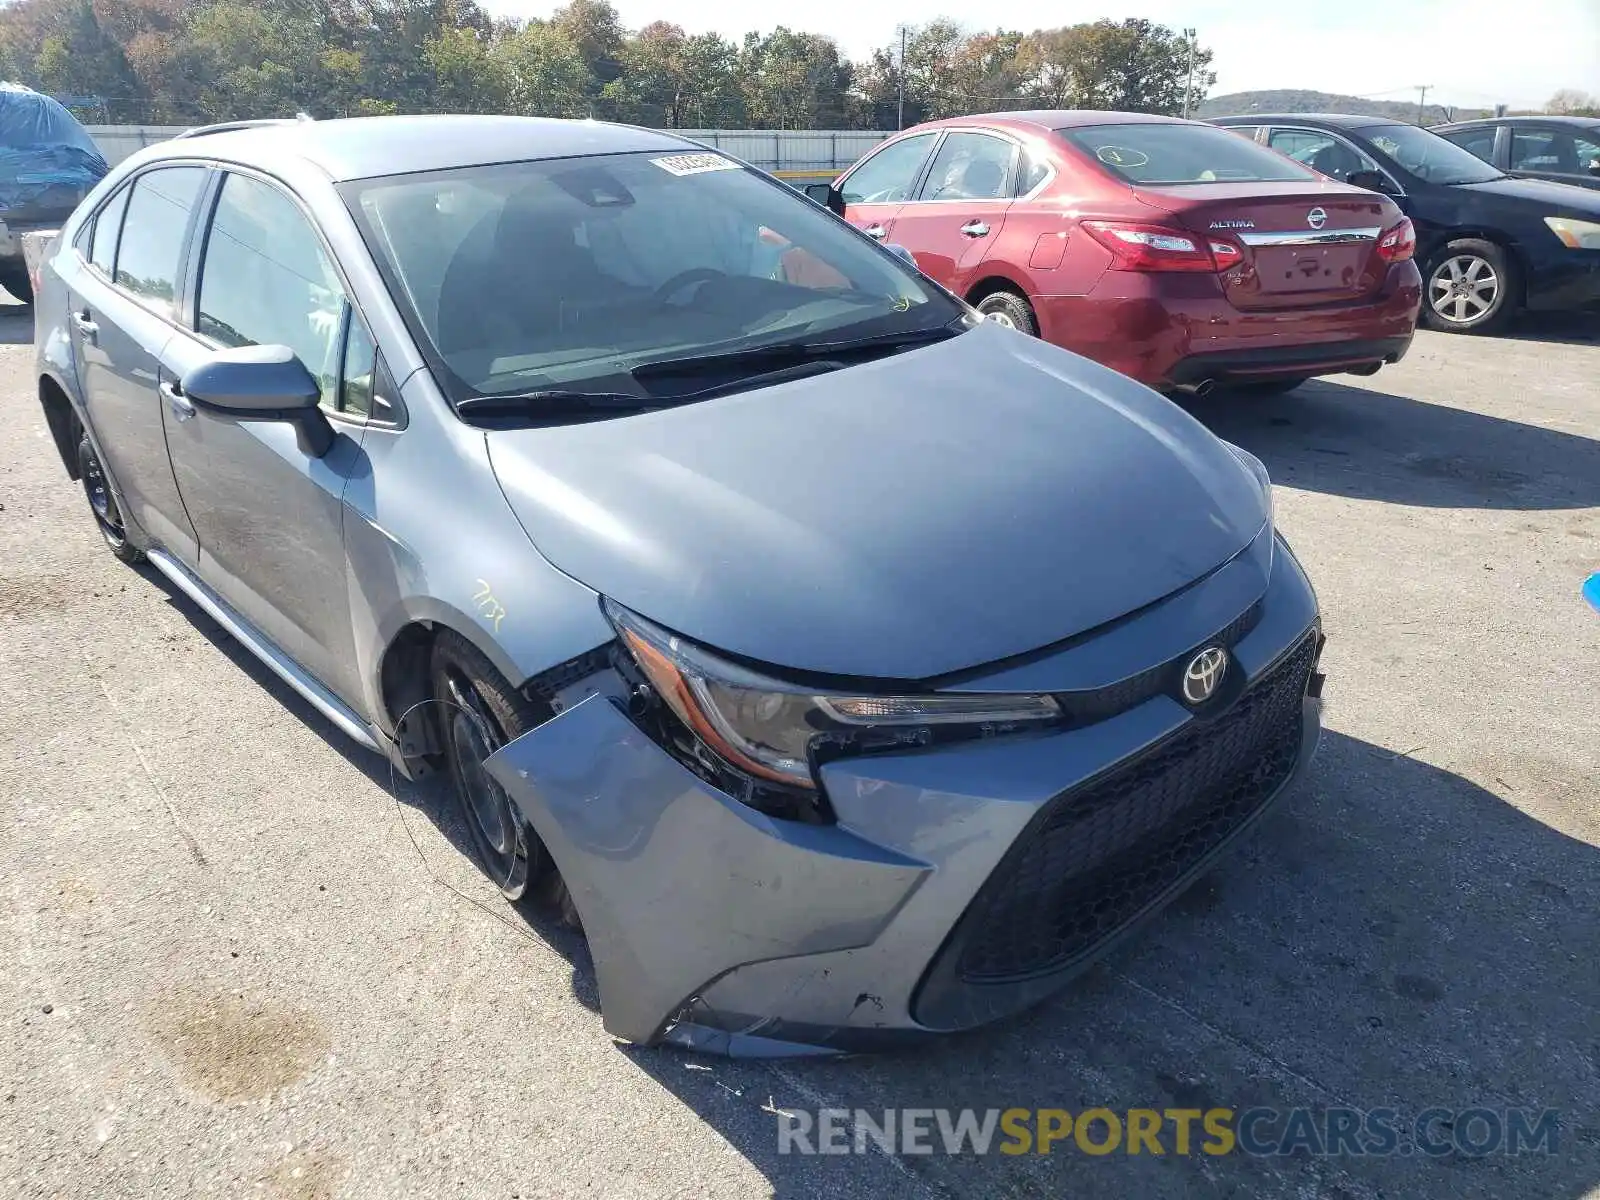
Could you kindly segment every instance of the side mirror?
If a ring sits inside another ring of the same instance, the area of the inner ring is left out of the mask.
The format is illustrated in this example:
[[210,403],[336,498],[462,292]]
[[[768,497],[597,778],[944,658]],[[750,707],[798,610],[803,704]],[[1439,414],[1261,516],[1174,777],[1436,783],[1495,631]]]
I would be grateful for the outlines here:
[[920,270],[912,252],[905,245],[894,243],[884,243],[883,248],[890,253],[900,258],[914,270]]
[[1346,178],[1346,182],[1353,186],[1367,190],[1389,195],[1395,194],[1395,190],[1386,176],[1381,172],[1374,170],[1359,170],[1350,173]]
[[807,184],[803,190],[808,198],[838,215],[842,217],[845,213],[845,203],[842,195],[834,185],[827,183]]
[[247,346],[220,351],[185,373],[181,380],[184,395],[197,407],[219,418],[241,421],[282,421],[295,426],[300,449],[317,458],[327,454],[336,435],[320,407],[321,387],[295,353],[287,345]]

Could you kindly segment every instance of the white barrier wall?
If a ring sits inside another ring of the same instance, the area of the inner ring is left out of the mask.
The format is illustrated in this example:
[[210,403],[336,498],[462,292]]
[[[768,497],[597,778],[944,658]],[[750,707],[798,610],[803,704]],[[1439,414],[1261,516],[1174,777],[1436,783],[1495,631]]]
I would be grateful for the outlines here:
[[[838,130],[770,130],[674,130],[670,131],[715,146],[764,170],[787,175],[802,173],[826,179],[858,159],[890,134],[874,131]],[[184,131],[184,126],[91,125],[86,128],[112,166],[147,145],[167,139]]]

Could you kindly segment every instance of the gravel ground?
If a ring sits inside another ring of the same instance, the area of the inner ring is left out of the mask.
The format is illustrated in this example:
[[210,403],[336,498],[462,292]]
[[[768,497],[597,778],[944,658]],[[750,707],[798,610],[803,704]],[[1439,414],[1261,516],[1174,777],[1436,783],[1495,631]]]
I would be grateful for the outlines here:
[[[1600,342],[1594,322],[1551,325],[1499,340],[1420,334],[1409,360],[1372,378],[1318,382],[1283,400],[1196,402],[1198,416],[1265,459],[1278,483],[1278,518],[1319,587],[1328,635],[1328,732],[1310,780],[1235,854],[1127,947],[1030,1017],[900,1056],[821,1063],[740,1063],[617,1046],[603,1033],[581,947],[513,916],[464,863],[437,788],[392,791],[384,764],[346,742],[158,577],[113,561],[55,457],[32,390],[29,310],[0,312],[0,654],[6,693],[0,821],[0,1175],[13,1195],[500,1196],[1204,1196],[1600,1196],[1600,731],[1595,708],[1600,618],[1578,599],[1581,578],[1600,567]],[[1047,1156],[780,1156],[774,1109],[1253,1107],[1560,1110],[1556,1154],[1355,1157],[1086,1154],[1066,1143]]]

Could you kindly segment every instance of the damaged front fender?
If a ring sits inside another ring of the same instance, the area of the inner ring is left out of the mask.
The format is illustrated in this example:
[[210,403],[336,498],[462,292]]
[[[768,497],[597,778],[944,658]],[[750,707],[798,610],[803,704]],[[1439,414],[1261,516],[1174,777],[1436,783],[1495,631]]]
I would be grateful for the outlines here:
[[605,1028],[616,1037],[644,1044],[655,1042],[711,982],[736,967],[775,958],[857,948],[873,941],[930,872],[930,866],[858,837],[844,828],[777,820],[747,807],[699,778],[655,744],[605,696],[595,695],[503,747],[485,762],[488,770],[519,806],[560,869],[586,931],[596,972]]

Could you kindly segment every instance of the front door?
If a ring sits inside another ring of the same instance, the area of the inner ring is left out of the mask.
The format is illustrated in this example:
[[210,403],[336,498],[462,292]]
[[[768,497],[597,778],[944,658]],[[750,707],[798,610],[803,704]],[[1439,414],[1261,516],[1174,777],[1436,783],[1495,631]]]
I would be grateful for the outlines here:
[[97,214],[88,263],[75,262],[66,274],[71,304],[71,334],[86,409],[99,451],[131,517],[143,531],[180,560],[194,567],[198,551],[195,531],[184,510],[168,458],[157,378],[162,351],[174,335],[174,305],[192,213],[208,172],[202,167],[182,166],[144,172],[115,194]]
[[[177,484],[199,537],[202,579],[306,671],[353,706],[358,704],[343,533],[343,494],[350,475],[361,463],[362,423],[344,421],[338,412],[342,329],[351,309],[323,245],[297,204],[275,185],[237,172],[226,176],[205,236],[195,304],[196,330],[177,334],[164,350],[161,375],[167,437]],[[300,448],[293,426],[275,421],[234,421],[196,407],[182,395],[181,378],[217,348],[285,344],[323,385],[324,401],[338,432],[331,450],[319,459]]]
[[958,295],[964,295],[971,283],[976,281],[980,264],[996,243],[1012,204],[1012,183],[1019,155],[1017,145],[997,135],[976,131],[952,131],[945,137],[913,201],[903,205],[896,219],[893,240],[911,250],[921,271]]
[[896,217],[904,203],[914,194],[929,156],[939,135],[934,131],[888,142],[848,172],[837,184],[846,206],[845,219],[879,241],[891,241]]

